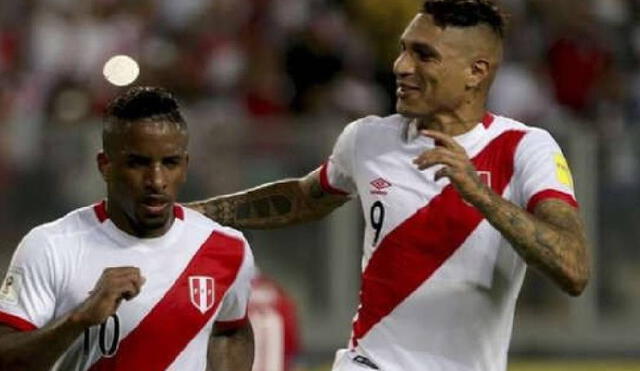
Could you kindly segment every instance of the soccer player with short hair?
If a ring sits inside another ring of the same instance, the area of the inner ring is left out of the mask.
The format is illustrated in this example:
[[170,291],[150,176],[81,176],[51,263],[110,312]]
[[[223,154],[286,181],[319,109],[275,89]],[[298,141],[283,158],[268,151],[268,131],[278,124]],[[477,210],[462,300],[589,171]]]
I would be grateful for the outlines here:
[[[250,285],[254,270],[253,256],[248,244],[240,232],[220,225],[176,203],[176,195],[186,179],[188,134],[186,124],[172,95],[163,89],[136,86],[114,99],[106,111],[103,134],[103,151],[97,155],[98,166],[107,186],[107,199],[95,205],[78,209],[55,221],[34,228],[25,236],[14,254],[0,293],[0,369],[7,370],[206,370],[209,364],[217,370],[250,370],[253,357],[253,336],[246,316]],[[212,335],[216,354],[207,361],[207,344]]]
[[[369,116],[352,122],[342,131],[326,164],[302,178],[281,180],[246,191],[195,203],[191,205],[224,224],[245,228],[271,228],[320,218],[357,195],[366,220],[360,300],[348,349],[338,351],[333,369],[337,371],[358,370],[411,371],[505,371],[515,306],[528,264],[535,267],[571,296],[582,293],[589,276],[585,233],[574,196],[571,175],[560,148],[548,132],[486,111],[487,95],[503,55],[504,17],[491,0],[428,0],[400,37],[401,51],[393,66],[397,84],[397,113],[387,117]],[[270,215],[264,215],[267,202]]]

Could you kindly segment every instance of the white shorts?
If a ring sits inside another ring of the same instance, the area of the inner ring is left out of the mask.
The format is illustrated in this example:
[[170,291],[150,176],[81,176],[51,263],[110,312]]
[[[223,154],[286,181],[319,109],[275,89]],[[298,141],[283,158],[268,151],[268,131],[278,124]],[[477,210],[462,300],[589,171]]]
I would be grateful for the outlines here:
[[332,371],[376,371],[374,370],[382,371],[374,363],[365,357],[359,354],[352,350],[346,349],[341,349],[336,352],[335,360],[332,367]]

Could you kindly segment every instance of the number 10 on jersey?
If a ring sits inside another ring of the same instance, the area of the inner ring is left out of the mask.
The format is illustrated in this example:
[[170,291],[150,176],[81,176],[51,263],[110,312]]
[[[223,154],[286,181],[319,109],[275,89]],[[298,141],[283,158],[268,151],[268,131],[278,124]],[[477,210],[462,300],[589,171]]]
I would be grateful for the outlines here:
[[92,334],[93,330],[98,332],[98,344],[102,356],[108,358],[114,356],[117,350],[120,337],[120,322],[117,314],[113,314],[104,322],[100,324],[99,329],[90,328],[84,329],[83,350],[85,355],[90,354],[91,342],[94,337]]

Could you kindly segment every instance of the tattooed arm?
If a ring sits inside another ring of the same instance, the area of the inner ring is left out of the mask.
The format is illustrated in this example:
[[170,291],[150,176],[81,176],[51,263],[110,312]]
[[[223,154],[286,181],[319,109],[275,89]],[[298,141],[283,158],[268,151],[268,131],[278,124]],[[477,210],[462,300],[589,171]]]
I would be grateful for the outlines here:
[[447,177],[466,201],[474,205],[497,230],[507,239],[522,258],[530,265],[534,266],[550,278],[566,292],[572,295],[578,295],[585,289],[589,276],[589,265],[587,255],[587,244],[583,224],[577,210],[563,201],[551,199],[539,202],[532,214],[498,195],[479,180],[475,169],[463,148],[456,143],[451,137],[438,132],[424,131],[423,134],[441,141],[443,146],[426,151],[413,161],[421,170],[439,164],[446,165],[436,173],[436,179]]
[[187,206],[222,224],[238,228],[249,228],[260,229],[275,228],[320,219],[349,200],[346,196],[333,195],[325,192],[320,185],[320,171],[317,169],[302,178],[288,179],[266,184],[244,191],[232,194],[219,196],[205,200],[188,203]]
[[513,247],[527,263],[537,268],[551,278],[565,291],[571,295],[577,296],[585,289],[589,276],[589,267],[587,255],[587,244],[583,224],[577,210],[563,201],[551,199],[540,202],[535,208],[533,215],[504,199],[488,189],[474,204],[485,215],[486,219],[510,241]]

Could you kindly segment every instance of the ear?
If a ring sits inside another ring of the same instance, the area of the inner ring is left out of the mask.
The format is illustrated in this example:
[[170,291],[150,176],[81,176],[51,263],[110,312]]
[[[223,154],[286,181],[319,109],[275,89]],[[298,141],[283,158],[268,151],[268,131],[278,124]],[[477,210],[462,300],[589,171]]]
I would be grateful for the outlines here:
[[103,151],[102,151],[97,154],[96,158],[97,164],[99,170],[102,175],[104,181],[107,182],[109,181],[111,174],[111,162],[107,154]]
[[466,85],[468,89],[469,88],[476,88],[480,86],[482,82],[487,80],[489,77],[491,69],[491,65],[489,61],[485,59],[478,59],[473,61],[470,67]]

